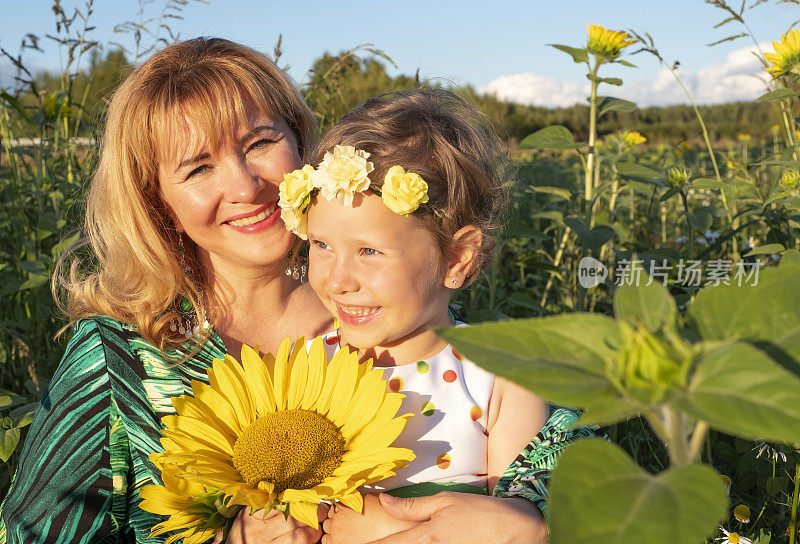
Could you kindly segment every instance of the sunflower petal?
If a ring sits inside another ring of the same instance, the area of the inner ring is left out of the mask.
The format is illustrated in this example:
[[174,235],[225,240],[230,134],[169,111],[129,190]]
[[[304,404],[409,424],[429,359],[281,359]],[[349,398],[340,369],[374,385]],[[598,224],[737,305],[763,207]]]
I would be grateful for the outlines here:
[[259,355],[257,351],[243,343],[242,350],[242,365],[247,379],[246,381],[251,391],[251,395],[255,402],[256,414],[259,416],[268,413],[274,412],[276,407],[273,391],[273,386],[268,367]]
[[299,408],[307,386],[309,370],[308,369],[308,356],[303,338],[299,338],[295,343],[290,357],[291,363],[291,371],[287,401],[287,410],[293,410]]
[[347,494],[339,498],[340,502],[349,508],[359,513],[363,513],[363,498],[360,492],[356,491],[353,493]]
[[319,526],[317,515],[317,504],[302,502],[291,502],[289,506],[289,513],[297,520],[317,530]]
[[326,358],[322,338],[317,336],[313,341],[310,347],[308,355],[308,380],[300,407],[305,410],[314,409],[317,405],[325,378],[325,364]]
[[289,378],[291,369],[289,367],[289,357],[291,350],[291,341],[287,338],[281,342],[275,358],[273,383],[275,390],[275,397],[277,410],[285,410],[287,405],[287,397]]

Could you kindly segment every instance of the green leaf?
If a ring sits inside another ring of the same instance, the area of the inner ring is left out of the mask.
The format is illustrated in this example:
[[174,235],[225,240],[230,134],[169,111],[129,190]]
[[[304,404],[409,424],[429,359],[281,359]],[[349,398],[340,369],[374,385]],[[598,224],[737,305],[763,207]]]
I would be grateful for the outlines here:
[[627,67],[631,67],[635,68],[637,66],[632,63],[623,59],[622,59],[614,61],[617,63]]
[[722,181],[711,178],[697,178],[692,181],[691,184],[692,187],[698,189],[722,189],[727,185]]
[[558,44],[548,44],[551,46],[570,55],[573,59],[575,63],[588,62],[588,51],[583,48],[576,48],[564,45]]
[[571,200],[571,192],[567,189],[557,187],[545,186],[533,186],[532,190],[537,193],[543,193],[552,195],[568,201]]
[[14,108],[27,123],[32,125],[35,124],[33,120],[29,114],[25,110],[24,106],[16,99],[14,97],[3,91],[4,92],[0,92],[0,97],[8,103],[13,108]]
[[636,110],[636,105],[634,102],[622,99],[606,96],[597,96],[597,114],[598,118],[610,111],[632,112]]
[[563,213],[559,211],[555,210],[545,211],[536,213],[531,215],[531,219],[546,219],[554,221],[559,223],[563,222]]
[[567,127],[560,125],[551,125],[533,133],[525,137],[519,145],[519,149],[576,149],[582,147],[583,144],[574,142],[574,137]]
[[457,350],[482,367],[533,391],[550,401],[563,405],[581,408],[590,404],[594,401],[616,397],[615,389],[605,376],[606,361],[615,357],[615,347],[620,344],[618,325],[611,319],[601,315],[577,313],[566,315],[483,324],[467,327],[437,329],[436,333],[455,346]]
[[51,255],[54,259],[58,257],[65,251],[70,248],[77,243],[80,238],[80,233],[77,233],[72,236],[62,240],[52,247]]
[[0,428],[0,460],[7,462],[18,445],[20,438],[20,429],[16,428],[6,429]]
[[744,257],[748,257],[756,255],[774,254],[781,253],[786,250],[782,244],[774,243],[760,246],[756,247],[746,254],[745,253]]
[[670,188],[659,198],[659,202],[663,202],[668,200],[674,196],[680,193],[679,189],[674,188]]
[[11,391],[4,389],[0,388],[0,409],[4,409],[24,403],[26,399],[23,397]]
[[550,544],[596,544],[602,542],[618,544],[665,544],[702,542],[716,530],[716,524],[727,515],[727,500],[719,474],[707,465],[689,465],[669,470],[653,475],[640,468],[620,447],[598,439],[585,439],[574,443],[565,449],[552,476],[550,504]]
[[31,423],[39,406],[39,401],[20,406],[9,412],[9,417],[12,419],[14,427],[19,428],[25,427]]
[[662,172],[650,168],[633,162],[624,162],[617,165],[617,169],[620,176],[633,180],[663,187],[668,187],[666,178]]
[[675,302],[664,285],[656,280],[649,285],[631,286],[622,286],[616,289],[613,303],[615,316],[631,323],[641,323],[650,333],[656,333],[667,327],[674,327],[677,314],[677,308]]
[[50,280],[49,276],[45,274],[38,275],[32,276],[21,285],[18,287],[17,291],[21,291],[29,289],[33,289],[45,284]]
[[38,261],[18,261],[18,267],[22,270],[31,274],[41,274],[46,271],[46,265]]
[[604,225],[599,225],[590,229],[578,217],[567,217],[564,221],[576,234],[583,244],[594,252],[599,252],[603,245],[614,237],[615,231],[611,227]]
[[758,438],[776,442],[791,443],[800,442],[800,379],[779,365],[762,351],[742,341],[717,347],[704,355],[697,363],[684,395],[673,400],[676,405],[698,419],[706,421],[711,427],[733,435],[748,439]]
[[512,293],[505,299],[516,305],[529,309],[538,311],[542,309],[538,301],[534,299],[529,295],[524,293]]
[[800,252],[796,249],[792,248],[785,251],[782,255],[779,265],[779,267],[789,266],[796,265],[800,264]]
[[761,96],[756,99],[757,102],[767,102],[778,101],[786,99],[791,99],[800,95],[790,89],[786,88],[780,88],[769,92]]
[[800,266],[786,266],[758,272],[757,285],[742,283],[741,287],[732,278],[729,286],[722,285],[703,288],[689,308],[688,315],[701,337],[706,340],[740,339],[753,343],[767,352],[782,365],[800,375],[800,296]]
[[685,212],[688,219],[695,228],[702,233],[709,229],[713,221],[712,215],[702,210],[700,210],[695,213]]

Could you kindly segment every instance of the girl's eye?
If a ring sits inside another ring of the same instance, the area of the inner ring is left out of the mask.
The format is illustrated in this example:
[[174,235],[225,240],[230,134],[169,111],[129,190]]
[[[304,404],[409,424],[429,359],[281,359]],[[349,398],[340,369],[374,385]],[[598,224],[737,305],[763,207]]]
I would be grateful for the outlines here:
[[204,164],[197,167],[188,173],[184,180],[184,181],[188,180],[194,176],[197,175],[201,174],[209,170],[210,170],[211,166],[209,165]]
[[311,242],[311,246],[315,246],[320,249],[329,249],[329,246],[324,242],[315,240]]
[[379,253],[377,250],[370,248],[363,248],[362,250],[363,254],[369,256],[373,255],[377,255]]

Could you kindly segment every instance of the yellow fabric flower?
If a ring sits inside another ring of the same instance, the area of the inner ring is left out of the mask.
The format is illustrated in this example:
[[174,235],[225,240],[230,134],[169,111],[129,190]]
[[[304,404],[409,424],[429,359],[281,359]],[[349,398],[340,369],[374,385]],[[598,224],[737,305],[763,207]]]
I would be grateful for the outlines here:
[[154,537],[172,531],[181,531],[165,539],[165,544],[169,544],[181,538],[185,544],[201,544],[214,537],[216,533],[224,528],[230,519],[236,516],[239,508],[227,508],[222,505],[221,495],[215,490],[210,490],[198,483],[176,477],[177,469],[171,465],[160,466],[163,485],[151,485],[141,488],[140,495],[143,500],[139,505],[143,510],[156,514],[170,516],[168,520],[157,524],[153,527],[150,536]]
[[405,216],[413,212],[422,204],[428,202],[428,185],[418,174],[407,172],[400,165],[394,165],[386,173],[381,191],[384,204],[394,212]]
[[288,207],[302,209],[308,204],[307,200],[314,187],[313,177],[315,173],[315,169],[311,165],[306,165],[298,169],[284,175],[279,187],[279,205],[282,209]]
[[312,527],[317,527],[317,505],[322,500],[338,501],[359,512],[364,502],[357,488],[391,476],[415,457],[410,449],[389,447],[402,430],[411,414],[395,417],[405,395],[388,392],[381,369],[373,369],[371,361],[359,365],[357,354],[342,348],[327,364],[322,338],[314,339],[308,351],[301,337],[293,346],[287,338],[281,345],[276,356],[268,355],[263,359],[251,347],[243,346],[241,364],[229,355],[223,360],[215,359],[209,373],[209,385],[192,382],[192,395],[172,399],[178,415],[164,416],[161,443],[166,452],[150,455],[157,465],[173,464],[179,468],[179,477],[216,488],[226,495],[226,505],[243,505],[253,511],[276,508]]
[[287,229],[299,237],[304,240],[308,240],[308,216],[307,211],[301,211],[300,209],[288,207],[281,207],[281,217]]
[[374,169],[372,163],[367,160],[369,153],[351,146],[335,145],[332,152],[327,152],[319,166],[315,178],[315,186],[319,187],[324,197],[329,200],[336,198],[343,204],[348,206],[352,205],[354,194],[368,189],[370,185],[368,174]]
[[630,131],[628,132],[624,132],[621,137],[623,141],[627,146],[632,147],[646,142],[647,138],[638,132],[634,131]]
[[796,74],[800,74],[800,29],[792,29],[782,36],[780,42],[772,41],[774,52],[765,53],[766,60],[773,64],[765,69],[775,77],[777,77],[791,72]]
[[608,60],[613,60],[619,56],[621,50],[635,42],[626,32],[609,30],[602,26],[591,24],[587,24],[588,37],[587,46],[587,50],[591,53],[595,54]]

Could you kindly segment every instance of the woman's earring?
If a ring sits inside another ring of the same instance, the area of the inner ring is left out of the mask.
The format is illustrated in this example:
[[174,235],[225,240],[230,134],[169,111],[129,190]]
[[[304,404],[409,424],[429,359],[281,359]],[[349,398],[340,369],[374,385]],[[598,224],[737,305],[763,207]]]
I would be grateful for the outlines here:
[[[173,321],[170,325],[170,330],[174,332],[178,332],[188,339],[200,332],[200,328],[197,315],[190,301],[187,297],[181,297],[178,306],[181,317]],[[194,270],[186,261],[185,255],[186,251],[183,242],[183,235],[180,235],[178,251],[181,270],[191,280],[194,274]],[[203,307],[203,298],[202,291],[198,291],[200,296],[199,302],[202,311]],[[203,326],[203,330],[207,330],[210,326],[208,320],[204,319]]]
[[287,260],[288,264],[284,275],[290,276],[294,279],[304,283],[307,281],[307,265],[304,259],[299,255],[293,260],[293,252],[291,249],[287,255]]

